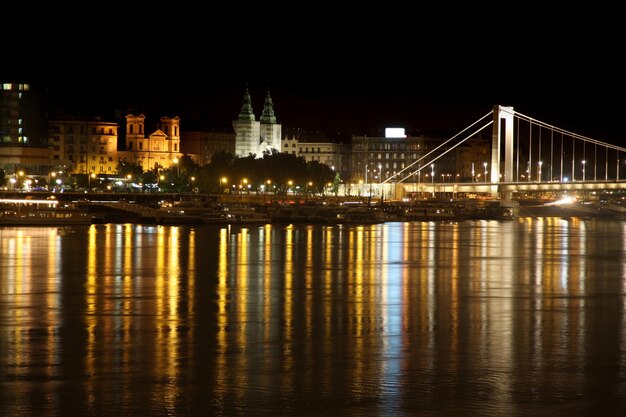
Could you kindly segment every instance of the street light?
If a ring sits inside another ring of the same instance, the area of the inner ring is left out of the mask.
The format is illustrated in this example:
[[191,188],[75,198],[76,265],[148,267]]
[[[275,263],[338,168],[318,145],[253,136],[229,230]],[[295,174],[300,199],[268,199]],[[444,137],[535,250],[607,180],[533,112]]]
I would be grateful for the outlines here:
[[541,182],[542,161],[538,161],[538,167],[537,178],[537,182]]
[[431,182],[432,192],[432,196],[435,197],[434,180],[435,173],[434,168],[434,164],[431,164]]
[[220,181],[221,187],[222,189],[220,190],[222,193],[225,188],[223,187],[225,187],[228,180],[227,177],[221,177]]
[[484,181],[486,184],[487,180],[487,167],[488,163],[486,162],[483,163],[484,169]]
[[179,162],[180,162],[178,158],[176,157],[174,157],[172,161],[176,166],[177,168],[177,176],[181,175],[180,174],[180,169]]
[[582,160],[582,179],[583,177],[582,181],[585,182],[585,170],[586,160]]
[[91,173],[89,176],[88,183],[88,187],[90,191],[91,189],[91,180],[96,178],[96,174],[95,173]]

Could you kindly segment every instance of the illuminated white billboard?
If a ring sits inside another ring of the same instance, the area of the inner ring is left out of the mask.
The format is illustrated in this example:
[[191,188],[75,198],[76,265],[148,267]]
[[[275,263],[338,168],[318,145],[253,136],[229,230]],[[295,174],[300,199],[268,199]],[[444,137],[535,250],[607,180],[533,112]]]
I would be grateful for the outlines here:
[[406,138],[405,129],[403,128],[385,128],[385,138]]

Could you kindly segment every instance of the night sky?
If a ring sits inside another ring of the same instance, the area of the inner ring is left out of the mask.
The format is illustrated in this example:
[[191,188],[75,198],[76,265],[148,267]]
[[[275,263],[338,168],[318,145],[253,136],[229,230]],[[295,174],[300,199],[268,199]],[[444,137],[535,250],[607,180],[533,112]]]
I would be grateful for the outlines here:
[[483,17],[460,24],[441,17],[429,18],[423,10],[414,19],[403,20],[402,9],[386,13],[373,9],[365,16],[342,21],[346,16],[326,16],[319,11],[295,17],[286,10],[287,18],[260,25],[254,12],[226,27],[177,14],[179,24],[174,28],[137,27],[122,31],[95,31],[93,21],[84,28],[95,34],[83,47],[78,30],[70,30],[57,22],[54,30],[27,46],[33,52],[18,65],[0,68],[0,77],[23,77],[46,86],[52,107],[70,112],[111,114],[139,110],[146,113],[148,124],[162,116],[180,116],[182,128],[209,126],[227,126],[238,116],[246,84],[251,90],[254,113],[259,117],[268,88],[273,99],[276,115],[284,130],[290,128],[367,135],[389,126],[405,127],[409,133],[456,134],[498,105],[513,106],[516,111],[541,121],[598,140],[626,146],[622,128],[622,105],[626,90],[622,61],[619,28],[605,19],[613,14],[608,11],[602,24],[592,30],[588,28],[594,12],[584,11],[578,17],[544,16],[539,19],[532,12],[516,13],[517,23],[498,23]]

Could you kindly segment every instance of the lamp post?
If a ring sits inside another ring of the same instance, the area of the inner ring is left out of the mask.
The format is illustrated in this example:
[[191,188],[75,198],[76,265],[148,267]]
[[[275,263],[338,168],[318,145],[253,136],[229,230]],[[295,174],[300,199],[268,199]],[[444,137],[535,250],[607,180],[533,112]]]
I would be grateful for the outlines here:
[[180,162],[178,158],[176,157],[174,157],[172,161],[176,166],[177,168],[177,178],[180,174],[180,169],[179,162]]
[[487,180],[487,164],[488,166],[487,162],[485,162],[483,163],[484,169],[484,181],[486,184]]
[[91,183],[92,179],[94,179],[96,178],[96,174],[95,173],[91,173],[89,174],[88,183],[88,187],[90,191],[92,187],[91,188]]
[[585,170],[586,160],[582,160],[582,181],[585,182]]
[[537,182],[539,183],[541,182],[542,168],[542,161],[538,161],[538,167],[537,178]]
[[226,188],[223,187],[225,187],[228,180],[227,177],[221,177],[220,180],[221,188],[220,192],[224,192],[222,191]]
[[435,197],[434,180],[435,171],[434,170],[434,164],[431,164],[431,182],[432,192],[432,196]]

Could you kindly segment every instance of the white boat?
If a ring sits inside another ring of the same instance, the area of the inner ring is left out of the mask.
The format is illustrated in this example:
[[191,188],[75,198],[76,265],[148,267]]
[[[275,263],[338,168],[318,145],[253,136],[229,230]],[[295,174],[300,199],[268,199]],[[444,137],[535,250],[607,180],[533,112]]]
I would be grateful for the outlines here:
[[363,225],[385,223],[388,219],[386,213],[375,208],[365,207],[356,207],[354,208],[350,208],[343,212],[337,213],[334,218],[327,220],[331,223],[340,224],[352,224]]
[[59,202],[55,200],[10,199],[0,199],[0,226],[56,226],[79,225],[90,225],[93,221],[91,214],[86,210],[79,209],[71,205],[59,207]]
[[245,224],[253,223],[254,224],[263,224],[270,223],[272,220],[270,216],[267,212],[257,210],[257,208],[250,206],[232,206],[224,209],[224,213],[228,216],[230,223]]

